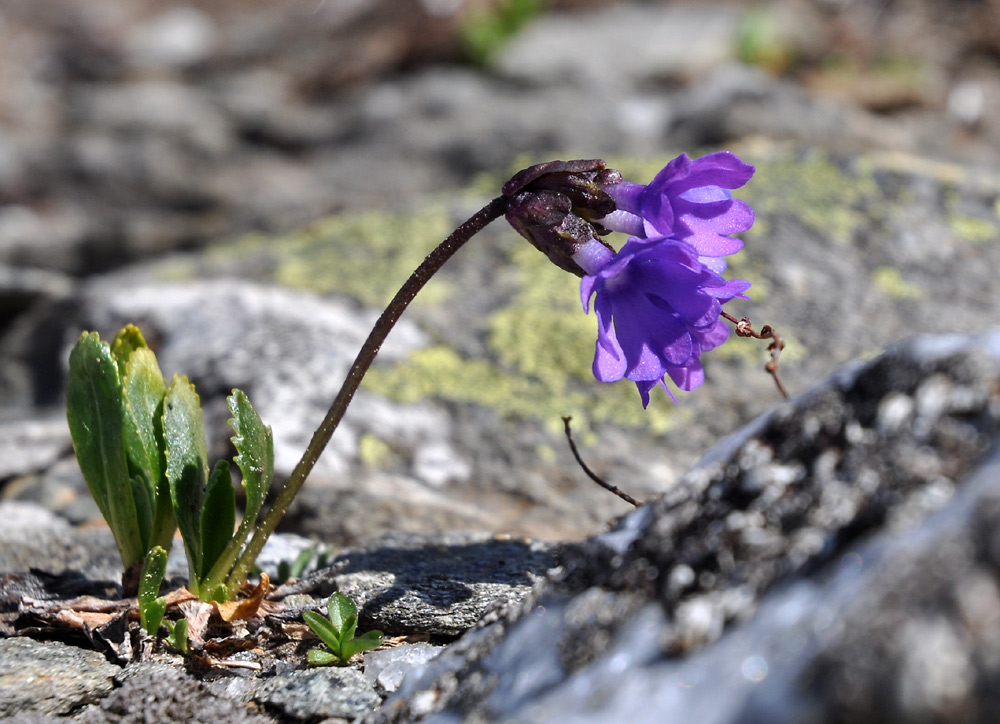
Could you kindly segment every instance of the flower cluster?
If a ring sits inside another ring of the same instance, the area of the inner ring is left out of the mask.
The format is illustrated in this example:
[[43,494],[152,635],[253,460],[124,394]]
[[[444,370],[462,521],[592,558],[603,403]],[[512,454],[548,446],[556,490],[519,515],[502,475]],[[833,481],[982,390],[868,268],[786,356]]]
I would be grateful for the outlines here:
[[609,263],[587,274],[580,283],[584,310],[588,312],[592,296],[599,327],[593,369],[596,379],[607,382],[626,378],[636,383],[644,405],[648,405],[650,389],[660,384],[675,400],[664,382],[667,376],[682,390],[693,390],[705,380],[699,355],[722,344],[729,336],[729,327],[720,317],[723,303],[737,297],[744,298],[750,283],[743,280],[725,280],[721,275],[727,266],[723,257],[739,250],[743,243],[729,235],[749,229],[755,217],[748,204],[732,198],[729,190],[743,186],[755,170],[730,153],[719,152],[692,161],[684,154],[673,160],[646,186],[622,181],[607,188],[618,209],[599,221],[605,228],[630,234],[630,239]]
[[[746,184],[755,169],[727,151],[692,160],[684,154],[672,160],[647,186],[624,181],[620,175],[592,162],[567,162],[589,164],[587,176],[561,192],[562,181],[533,168],[518,175],[508,218],[515,227],[559,265],[582,276],[581,295],[584,311],[590,313],[591,298],[599,325],[593,369],[596,379],[606,382],[628,379],[636,383],[645,408],[652,388],[660,384],[674,400],[665,382],[667,376],[682,390],[693,390],[705,380],[700,355],[724,343],[730,330],[720,317],[723,303],[737,297],[746,299],[747,280],[724,280],[725,257],[742,248],[742,242],[730,235],[750,229],[755,216],[747,204],[732,197],[730,191]],[[613,230],[630,235],[627,242],[617,253],[598,236]],[[594,199],[601,203],[595,214]]]

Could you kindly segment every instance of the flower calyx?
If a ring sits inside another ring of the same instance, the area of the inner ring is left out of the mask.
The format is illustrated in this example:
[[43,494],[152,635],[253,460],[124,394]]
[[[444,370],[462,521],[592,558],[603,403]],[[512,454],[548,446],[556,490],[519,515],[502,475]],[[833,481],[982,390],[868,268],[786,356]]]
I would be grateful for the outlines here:
[[572,161],[553,161],[533,166],[519,172],[504,185],[501,193],[508,199],[505,217],[515,229],[560,268],[581,277],[596,270],[595,265],[605,263],[614,253],[613,248],[600,239],[599,235],[607,233],[598,221],[616,210],[616,203],[605,188],[621,182],[622,177],[615,169],[607,169],[603,160],[576,160]]

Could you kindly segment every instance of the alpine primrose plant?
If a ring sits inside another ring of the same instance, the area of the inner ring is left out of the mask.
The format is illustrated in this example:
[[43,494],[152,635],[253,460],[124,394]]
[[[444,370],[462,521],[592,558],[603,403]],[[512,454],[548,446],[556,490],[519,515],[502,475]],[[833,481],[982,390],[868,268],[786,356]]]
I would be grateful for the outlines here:
[[[183,377],[167,388],[137,329],[127,327],[111,347],[86,332],[71,357],[68,415],[81,468],[119,543],[124,565],[134,567],[156,544],[164,547],[177,521],[189,562],[189,588],[205,600],[231,599],[326,446],[387,335],[420,289],[462,245],[500,216],[559,267],[581,278],[582,310],[595,312],[598,330],[592,371],[600,382],[628,379],[636,384],[645,408],[656,385],[667,389],[667,378],[680,390],[692,391],[705,381],[701,355],[727,341],[730,321],[738,335],[770,340],[771,362],[766,366],[784,396],[776,365],[784,342],[767,326],[756,332],[747,318],[739,320],[722,310],[731,299],[747,299],[748,281],[723,278],[727,257],[744,245],[732,235],[749,229],[755,218],[750,207],[730,194],[753,176],[754,168],[729,152],[716,152],[692,161],[686,154],[673,159],[647,186],[629,182],[600,160],[554,161],[524,169],[509,180],[500,194],[461,225],[425,258],[383,311],[358,354],[338,394],[295,468],[260,522],[255,524],[271,479],[273,452],[270,430],[263,425],[244,394],[236,390],[230,399],[239,465],[247,492],[247,510],[236,532],[229,467],[224,461],[208,472],[198,395]],[[144,624],[156,628],[161,614],[152,579],[146,584]],[[604,239],[613,231],[628,235],[618,251]],[[162,553],[156,552],[156,568],[163,570]]]

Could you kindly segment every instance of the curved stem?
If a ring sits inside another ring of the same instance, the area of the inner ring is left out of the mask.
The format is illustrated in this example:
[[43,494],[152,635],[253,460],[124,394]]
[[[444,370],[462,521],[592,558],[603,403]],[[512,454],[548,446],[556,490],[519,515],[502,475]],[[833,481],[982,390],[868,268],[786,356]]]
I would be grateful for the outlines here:
[[402,286],[380,316],[358,354],[338,394],[295,468],[266,515],[262,520],[227,580],[227,588],[234,593],[246,577],[264,544],[284,514],[332,436],[363,378],[389,333],[413,298],[426,283],[456,251],[492,221],[503,215],[508,201],[504,196],[494,199],[466,221],[429,254]]

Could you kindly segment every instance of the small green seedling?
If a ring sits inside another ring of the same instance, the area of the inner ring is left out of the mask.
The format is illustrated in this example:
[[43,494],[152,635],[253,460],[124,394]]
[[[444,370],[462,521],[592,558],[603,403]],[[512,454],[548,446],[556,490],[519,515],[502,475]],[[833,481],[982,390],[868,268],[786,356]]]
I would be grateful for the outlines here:
[[[198,396],[186,377],[176,376],[167,387],[155,357],[137,328],[128,324],[109,346],[96,333],[84,332],[71,354],[67,391],[67,415],[77,457],[88,486],[115,537],[126,573],[137,568],[148,552],[158,546],[168,551],[175,527],[180,529],[188,562],[190,591],[204,601],[228,601],[235,597],[265,539],[244,547],[255,525],[274,475],[273,437],[241,390],[235,390],[227,400],[233,418],[229,419],[246,497],[245,515],[235,532],[235,495],[228,461],[219,461],[209,473],[202,412]],[[145,592],[150,627],[155,619],[156,595]]]
[[354,637],[358,620],[356,606],[348,597],[338,592],[332,595],[328,601],[328,619],[312,611],[306,611],[302,614],[306,622],[321,640],[329,647],[330,651],[319,649],[310,649],[307,654],[308,662],[313,665],[346,664],[354,654],[376,648],[383,642],[383,634],[378,631],[370,631],[358,638]]
[[142,628],[151,636],[156,636],[163,618],[166,607],[166,598],[158,595],[161,584],[165,575],[168,555],[166,549],[156,545],[147,555],[140,579],[138,594],[138,603]]
[[175,622],[166,621],[165,624],[169,629],[169,633],[165,641],[173,648],[183,654],[188,652],[188,641],[187,637],[188,625],[186,619],[182,618]]

